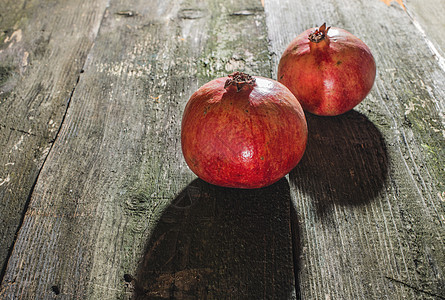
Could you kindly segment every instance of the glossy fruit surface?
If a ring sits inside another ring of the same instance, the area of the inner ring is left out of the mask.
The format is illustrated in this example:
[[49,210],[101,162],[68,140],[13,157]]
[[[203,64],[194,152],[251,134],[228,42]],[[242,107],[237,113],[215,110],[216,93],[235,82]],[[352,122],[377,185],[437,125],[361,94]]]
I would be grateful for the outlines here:
[[364,99],[372,88],[376,74],[376,65],[370,50],[366,44],[346,30],[333,27],[327,28],[324,23],[320,28],[309,29],[299,35],[291,42],[283,53],[279,63],[277,77],[279,81],[288,87],[301,103],[303,109],[316,115],[333,116],[344,113],[352,109]]
[[221,186],[237,188],[258,188],[270,185],[283,177],[295,167],[302,157],[306,146],[307,136],[307,128],[305,116],[300,104],[295,97],[285,86],[274,80],[261,77],[252,77],[243,73],[236,72],[226,77],[218,78],[207,83],[198,89],[190,98],[185,108],[183,115],[181,133],[181,140],[183,155],[190,169],[200,178],[210,183]]

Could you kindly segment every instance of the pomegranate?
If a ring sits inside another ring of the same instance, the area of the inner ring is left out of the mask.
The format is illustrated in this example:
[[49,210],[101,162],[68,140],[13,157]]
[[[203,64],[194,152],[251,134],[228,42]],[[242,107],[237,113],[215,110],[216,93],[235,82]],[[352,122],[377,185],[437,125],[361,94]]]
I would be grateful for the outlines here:
[[294,95],[282,84],[274,80],[262,77],[253,77],[245,73],[235,72],[227,77],[217,78],[203,85],[190,98],[185,108],[182,121],[181,136],[182,151],[187,164],[196,175],[205,181],[219,186],[250,189],[268,186],[282,178],[296,166],[304,154],[307,138],[307,125],[303,110]]
[[326,23],[318,28],[309,29],[297,36],[287,47],[281,57],[278,68],[277,80],[287,86],[301,103],[303,109],[314,114],[324,116],[333,116],[342,114],[352,109],[364,99],[372,88],[376,74],[376,64],[368,46],[358,38],[347,31],[339,28],[331,27],[326,28]]

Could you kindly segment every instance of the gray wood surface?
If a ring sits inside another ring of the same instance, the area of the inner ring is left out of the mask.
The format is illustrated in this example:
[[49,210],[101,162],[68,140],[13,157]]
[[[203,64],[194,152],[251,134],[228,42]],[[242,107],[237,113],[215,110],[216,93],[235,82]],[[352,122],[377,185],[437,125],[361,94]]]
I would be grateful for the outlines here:
[[4,270],[6,260],[13,246],[15,235],[20,226],[32,190],[45,160],[51,149],[65,115],[73,91],[76,86],[83,65],[97,33],[107,1],[97,1],[86,9],[87,1],[73,1],[62,3],[40,1],[2,0],[0,4],[0,155],[0,237],[2,243],[0,249],[0,268]]
[[[300,243],[297,260],[300,291],[303,299],[445,299],[444,272],[445,268],[444,191],[445,172],[444,113],[445,86],[444,72],[425,40],[435,42],[418,29],[407,12],[394,2],[388,7],[380,1],[299,1],[298,5],[293,1],[266,1],[266,17],[273,53],[280,54],[293,37],[306,28],[327,22],[328,26],[339,26],[353,33],[367,43],[376,59],[377,71],[376,83],[370,95],[353,111],[337,118],[323,118],[308,116],[309,141],[304,160],[290,175],[290,185],[299,222]],[[411,7],[407,2],[407,10],[416,11],[417,6]],[[275,66],[279,55],[274,58]],[[283,9],[272,9],[279,6]]]
[[423,0],[407,0],[408,7],[407,12],[410,17],[413,24],[418,30],[433,54],[435,55],[442,68],[445,68],[445,40],[440,32],[445,26],[445,20],[443,17],[443,13],[445,10],[445,2],[440,0],[430,0],[426,6]]
[[[193,188],[188,185],[194,177],[184,163],[180,149],[179,134],[182,112],[188,98],[198,86],[213,78],[240,69],[250,73],[270,77],[271,68],[263,10],[260,2],[188,2],[164,1],[157,3],[113,1],[106,10],[99,31],[72,96],[62,127],[43,167],[36,184],[3,279],[2,296],[9,297],[16,295],[45,298],[58,295],[67,297],[106,299],[135,296],[142,297],[201,294],[219,298],[226,295],[268,297],[295,297],[295,282],[292,263],[292,241],[290,231],[290,196],[287,182],[276,185],[271,190],[247,192],[223,190],[219,193],[202,187],[203,198],[191,198],[192,205],[181,209],[193,216],[187,233],[168,234],[168,239],[155,240],[163,249],[172,244],[168,257],[155,257],[162,268],[150,278],[136,274],[143,262],[143,254],[152,237],[177,230],[164,228],[173,222],[168,216],[178,205],[180,192],[187,193]],[[199,249],[201,253],[189,254],[182,252]],[[148,284],[154,280],[160,287],[156,289]],[[193,225],[206,226],[201,231]],[[197,283],[197,275],[204,279]],[[143,268],[139,273],[147,274]]]
[[[165,1],[119,0],[95,1],[1,1],[0,5],[0,264],[4,265],[1,274],[0,299],[166,299],[445,299],[445,174],[444,77],[441,1],[406,0],[406,11],[394,1],[388,6],[380,0],[363,1],[333,0]],[[349,30],[368,44],[377,62],[377,81],[369,96],[355,110],[338,117],[326,118],[307,115],[310,142],[302,161],[287,177],[266,189],[242,190],[215,187],[197,179],[186,166],[180,150],[180,123],[184,105],[194,90],[211,79],[239,70],[275,79],[279,57],[288,43],[301,31],[324,23]]]

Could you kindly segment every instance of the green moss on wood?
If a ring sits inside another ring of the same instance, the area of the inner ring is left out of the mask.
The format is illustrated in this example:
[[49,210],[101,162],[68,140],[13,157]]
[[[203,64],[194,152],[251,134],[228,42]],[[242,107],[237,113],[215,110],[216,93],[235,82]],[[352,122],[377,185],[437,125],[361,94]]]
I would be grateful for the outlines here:
[[13,68],[12,68],[8,66],[0,66],[0,87],[8,80],[12,73]]

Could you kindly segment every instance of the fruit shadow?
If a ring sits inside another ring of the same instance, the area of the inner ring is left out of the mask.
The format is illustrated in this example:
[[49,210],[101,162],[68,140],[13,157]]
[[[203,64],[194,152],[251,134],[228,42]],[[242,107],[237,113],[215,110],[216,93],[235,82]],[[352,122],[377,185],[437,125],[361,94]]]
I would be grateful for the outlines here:
[[224,188],[215,186],[198,179],[189,184],[171,203],[163,212],[158,223],[150,235],[133,281],[134,287],[133,299],[221,299],[232,298],[241,299],[253,298],[286,299],[295,292],[295,284],[291,227],[291,201],[289,184],[286,177],[266,188],[248,190]]
[[306,115],[309,130],[307,147],[304,156],[297,167],[292,171],[289,177],[291,182],[300,190],[309,194],[315,202],[318,214],[323,215],[330,211],[333,205],[363,205],[375,199],[384,186],[387,177],[389,161],[385,141],[381,133],[367,117],[355,111],[351,111],[342,115],[334,117],[321,117],[310,114]]

